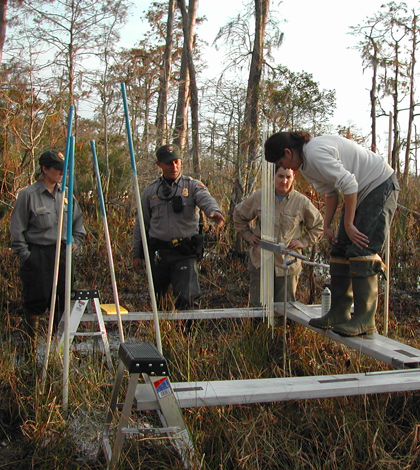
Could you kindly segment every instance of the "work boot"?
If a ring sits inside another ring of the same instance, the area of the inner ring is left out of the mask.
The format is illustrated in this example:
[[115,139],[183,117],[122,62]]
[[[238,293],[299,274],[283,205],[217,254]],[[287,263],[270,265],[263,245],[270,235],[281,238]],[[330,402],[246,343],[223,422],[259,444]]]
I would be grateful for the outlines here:
[[331,287],[331,308],[324,316],[313,318],[309,321],[309,325],[317,328],[326,329],[332,328],[334,326],[345,322],[351,319],[350,309],[353,302],[352,285],[350,274],[350,265],[348,260],[339,258],[331,258],[330,263]]
[[375,321],[375,315],[377,306],[378,292],[378,273],[383,270],[384,265],[379,255],[372,255],[363,257],[350,258],[350,273],[352,280],[354,296],[354,313],[350,321],[334,326],[333,331],[342,336],[356,336],[365,334],[370,335],[376,332]]

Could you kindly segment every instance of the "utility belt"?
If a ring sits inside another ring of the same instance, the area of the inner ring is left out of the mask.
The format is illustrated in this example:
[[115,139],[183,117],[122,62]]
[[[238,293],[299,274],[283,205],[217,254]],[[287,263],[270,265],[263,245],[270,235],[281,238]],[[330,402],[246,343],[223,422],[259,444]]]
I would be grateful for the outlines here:
[[161,250],[173,250],[183,255],[187,256],[191,256],[196,255],[198,262],[202,259],[204,252],[204,248],[203,237],[201,234],[197,234],[190,237],[182,237],[173,239],[170,241],[165,241],[151,237],[149,240],[149,246],[151,251],[154,252]]

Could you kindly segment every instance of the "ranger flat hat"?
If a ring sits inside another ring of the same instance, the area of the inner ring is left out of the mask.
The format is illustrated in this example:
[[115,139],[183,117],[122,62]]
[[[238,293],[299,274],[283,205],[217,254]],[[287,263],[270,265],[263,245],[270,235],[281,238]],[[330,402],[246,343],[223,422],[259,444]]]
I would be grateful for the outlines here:
[[58,170],[63,171],[64,169],[64,156],[61,152],[57,152],[53,150],[49,150],[44,152],[43,152],[39,159],[39,164],[42,168],[42,166],[48,167],[52,167]]
[[180,148],[175,144],[170,144],[159,147],[156,153],[158,161],[159,162],[166,164],[172,162],[173,160],[180,159],[182,158]]

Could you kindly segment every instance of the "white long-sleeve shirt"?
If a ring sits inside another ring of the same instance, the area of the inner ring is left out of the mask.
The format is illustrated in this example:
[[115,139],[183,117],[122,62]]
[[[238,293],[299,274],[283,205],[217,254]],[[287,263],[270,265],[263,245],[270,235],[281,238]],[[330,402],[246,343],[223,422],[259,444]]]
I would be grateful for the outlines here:
[[327,135],[313,138],[303,146],[303,163],[300,169],[302,175],[311,182],[316,190],[324,194],[331,194],[341,191],[345,194],[358,193],[359,202],[371,191],[388,179],[394,172],[391,166],[379,155],[350,140],[339,136]]

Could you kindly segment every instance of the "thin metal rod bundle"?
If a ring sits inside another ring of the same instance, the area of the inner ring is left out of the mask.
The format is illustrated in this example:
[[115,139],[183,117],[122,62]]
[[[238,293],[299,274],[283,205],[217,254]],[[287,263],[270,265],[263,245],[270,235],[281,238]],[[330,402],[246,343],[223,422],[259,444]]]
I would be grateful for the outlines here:
[[[275,237],[275,185],[274,181],[275,175],[275,165],[263,159],[262,166],[262,190],[261,213],[261,239],[265,241],[276,242]],[[268,324],[274,328],[274,274],[275,270],[274,257],[274,253],[261,249],[260,288],[260,301],[264,310],[264,314],[268,319]]]
[[57,235],[54,270],[53,277],[53,282],[50,307],[49,312],[50,312],[46,346],[43,365],[41,383],[41,391],[44,392],[46,376],[49,362],[49,358],[54,321],[57,290],[59,272],[59,268],[61,249],[61,243],[64,214],[64,209],[68,160],[69,153],[74,111],[74,106],[70,106],[69,111],[67,127],[67,134],[64,165],[62,184],[62,198],[59,210],[58,230]]
[[154,285],[153,280],[148,246],[141,202],[134,151],[132,139],[127,100],[125,84],[123,82],[121,85],[124,107],[126,128],[129,146],[133,180],[133,184],[138,214],[141,236],[145,259],[147,276],[148,277],[149,289],[153,311],[155,332],[156,336],[156,343],[158,351],[162,354],[162,346],[160,328],[157,307]]
[[116,308],[119,337],[120,342],[123,343],[124,339],[123,327],[121,317],[119,298],[118,290],[116,281],[113,257],[106,212],[101,181],[98,162],[95,145],[95,141],[90,141],[93,158],[94,168],[101,211],[104,229],[104,231],[108,256],[111,279],[114,301]]
[[[389,230],[386,238],[384,250],[385,255],[384,259],[386,267],[385,277],[384,300],[383,325],[384,335],[388,335],[389,306],[390,280],[390,240],[390,231]],[[389,114],[388,144],[388,163],[391,164],[392,150],[392,146],[393,116],[391,112]]]

